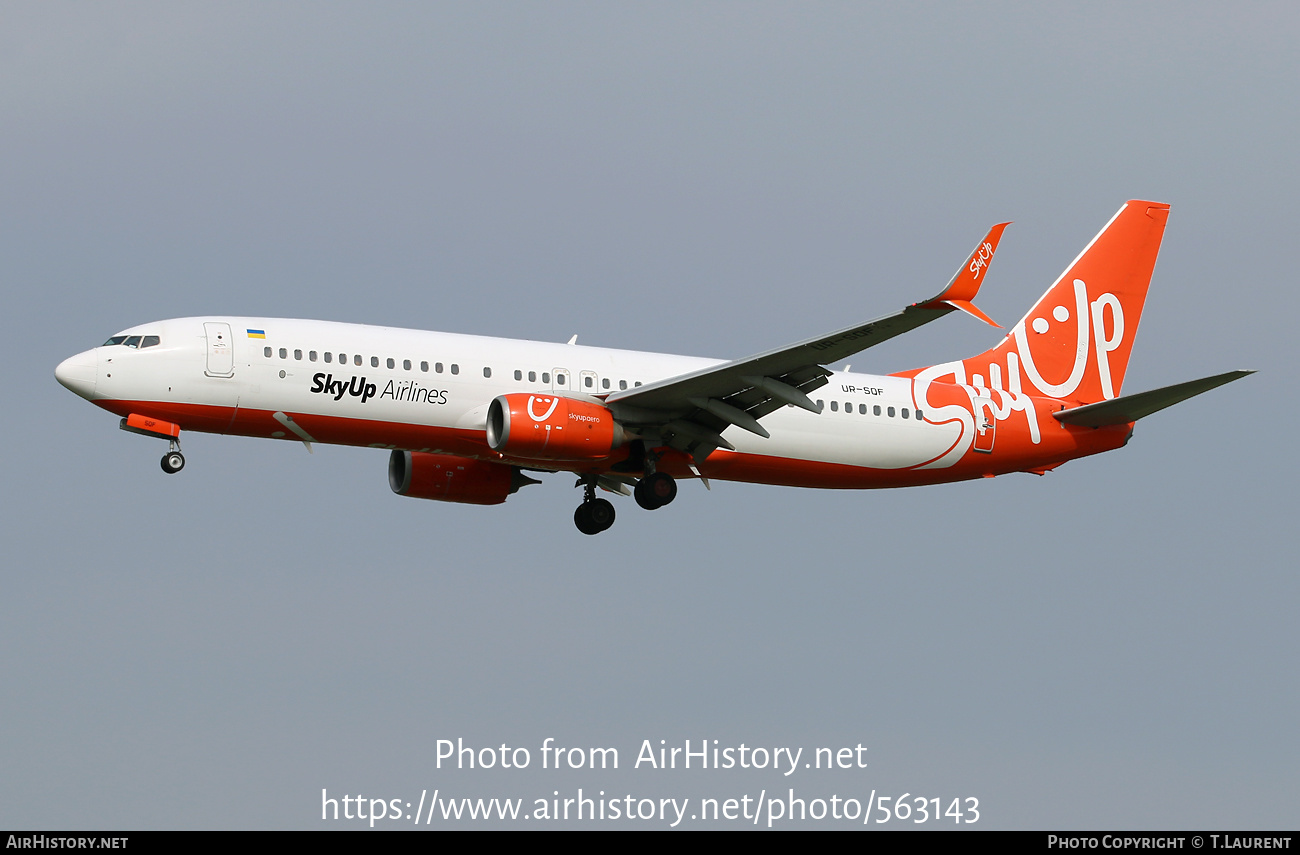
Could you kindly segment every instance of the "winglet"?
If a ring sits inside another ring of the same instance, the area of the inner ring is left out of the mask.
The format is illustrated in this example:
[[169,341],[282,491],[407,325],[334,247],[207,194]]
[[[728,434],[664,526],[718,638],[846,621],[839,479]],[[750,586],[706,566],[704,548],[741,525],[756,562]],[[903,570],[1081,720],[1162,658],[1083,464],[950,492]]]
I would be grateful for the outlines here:
[[978,319],[996,328],[1001,328],[1001,325],[992,319],[975,306],[970,301],[958,300],[953,299],[942,301],[948,305],[965,312]]
[[943,292],[930,300],[915,304],[917,308],[927,308],[932,309],[946,307],[963,311],[984,322],[996,327],[1001,326],[971,303],[979,290],[983,275],[987,272],[1003,232],[1010,222],[994,225],[958,271]]

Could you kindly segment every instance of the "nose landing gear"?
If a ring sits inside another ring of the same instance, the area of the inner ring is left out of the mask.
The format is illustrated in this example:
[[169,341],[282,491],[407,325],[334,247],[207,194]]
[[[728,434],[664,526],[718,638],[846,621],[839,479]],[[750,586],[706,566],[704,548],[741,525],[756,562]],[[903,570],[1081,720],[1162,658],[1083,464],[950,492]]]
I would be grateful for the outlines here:
[[180,426],[154,417],[133,413],[121,419],[119,426],[122,430],[150,437],[168,440],[169,450],[160,461],[162,470],[168,474],[174,474],[184,469],[185,459],[181,452],[179,442]]
[[185,459],[179,448],[179,444],[173,439],[170,444],[170,450],[161,458],[161,467],[164,472],[168,474],[174,474],[182,470],[185,465]]

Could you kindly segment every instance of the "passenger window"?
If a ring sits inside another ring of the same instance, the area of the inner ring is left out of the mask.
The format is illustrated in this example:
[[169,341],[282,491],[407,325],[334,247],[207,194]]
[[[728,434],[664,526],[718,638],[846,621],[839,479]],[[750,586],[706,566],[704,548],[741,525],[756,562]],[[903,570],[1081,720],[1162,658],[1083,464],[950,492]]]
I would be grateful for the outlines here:
[[353,358],[355,366],[362,366],[363,362],[363,357],[359,354],[355,354]]
[[126,338],[126,336],[114,336],[104,342],[103,346],[114,346],[121,345]]
[[435,363],[435,373],[443,373],[443,364],[440,362]]
[[271,358],[273,354],[272,348],[268,346],[264,348],[264,356],[267,358]]
[[491,377],[491,367],[484,367],[483,371],[483,375],[486,379]]
[[386,365],[388,369],[395,369],[395,360],[392,358],[388,358],[386,361]]
[[340,365],[344,365],[348,362],[346,353],[338,353],[338,362]]
[[279,348],[279,357],[282,359],[287,359],[288,357],[287,348]]
[[567,385],[566,375],[562,374],[556,374],[556,385],[563,386]]
[[859,413],[863,415],[867,414],[867,406],[864,404],[859,404]]
[[545,385],[550,383],[550,376],[549,372],[543,372],[541,376],[542,376],[542,381]]
[[908,419],[910,414],[908,408],[903,408],[901,411],[901,417],[904,419]]
[[918,420],[923,420],[923,414],[922,410],[918,409],[915,412],[915,418]]
[[887,415],[891,418],[895,417],[895,408],[889,407],[887,410]]
[[429,369],[429,365],[427,361],[421,361],[420,366],[420,371],[427,373]]
[[823,400],[819,399],[818,399],[816,403],[819,410],[819,411],[823,409],[824,408],[824,404]]
[[301,361],[303,357],[303,352],[299,349],[295,349],[294,356],[295,360]]
[[325,352],[323,355],[324,363],[332,363],[332,352]]
[[140,336],[129,336],[124,342],[124,346],[134,348],[138,348],[141,338]]
[[635,381],[634,384],[635,387],[638,387],[642,385],[641,381]]
[[873,407],[873,415],[877,416],[881,416],[881,408],[878,404]]
[[316,351],[313,350],[308,352],[308,360],[311,362],[316,362],[318,355]]
[[523,376],[521,370],[516,369],[513,373],[514,379],[517,381],[521,381]]
[[837,401],[832,400],[830,404],[830,408],[832,412],[838,412],[839,405]]
[[593,388],[593,379],[591,376],[587,376],[584,378],[585,382],[585,386],[588,388]]
[[853,406],[851,402],[845,402],[844,407],[845,412],[851,414],[853,411]]
[[530,383],[536,383],[536,372],[531,370],[528,374],[528,379]]
[[459,371],[459,365],[454,363],[450,367],[452,375],[458,375]]
[[379,360],[377,356],[372,356],[370,360],[372,368],[379,368]]
[[626,390],[628,387],[626,380],[619,380],[619,386],[620,390]]
[[608,378],[602,378],[602,385],[604,389],[611,389],[611,383]]
[[412,363],[408,358],[403,361],[403,369],[409,372],[412,368]]
[[145,336],[142,341],[140,347],[145,348],[160,345],[160,336]]

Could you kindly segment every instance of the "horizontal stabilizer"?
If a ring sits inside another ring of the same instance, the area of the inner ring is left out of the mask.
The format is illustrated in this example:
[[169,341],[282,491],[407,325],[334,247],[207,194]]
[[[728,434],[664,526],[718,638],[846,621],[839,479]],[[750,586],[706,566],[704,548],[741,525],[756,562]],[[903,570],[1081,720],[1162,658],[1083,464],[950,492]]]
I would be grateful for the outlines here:
[[1200,394],[1253,373],[1249,370],[1237,370],[1209,377],[1074,408],[1063,410],[1052,414],[1054,418],[1067,424],[1088,427],[1097,427],[1130,423]]

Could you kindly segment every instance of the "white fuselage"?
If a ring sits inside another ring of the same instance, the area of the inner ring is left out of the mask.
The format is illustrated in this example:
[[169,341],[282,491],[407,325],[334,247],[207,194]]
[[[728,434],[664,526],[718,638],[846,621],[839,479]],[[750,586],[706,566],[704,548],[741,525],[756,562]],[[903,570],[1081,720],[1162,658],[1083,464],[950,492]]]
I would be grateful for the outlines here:
[[[260,430],[249,430],[248,413],[290,414],[301,426],[320,419],[375,425],[375,431],[349,430],[313,438],[375,447],[464,452],[464,448],[442,438],[484,433],[488,406],[495,396],[513,392],[556,392],[600,398],[613,392],[719,364],[720,360],[582,346],[308,320],[212,317],[167,320],[138,326],[118,333],[122,337],[157,335],[160,343],[151,347],[101,346],[67,361],[81,366],[78,393],[113,412],[147,410],[161,418],[175,417],[187,407],[209,411],[208,419],[193,429],[300,440],[281,420],[261,419]],[[763,418],[770,439],[733,427],[723,433],[740,454],[886,470],[914,467],[943,454],[957,439],[961,430],[952,424],[934,424],[917,416],[911,379],[837,372],[812,397],[826,404],[820,414],[786,406]],[[428,428],[428,441],[413,445],[410,430],[386,437],[382,424]],[[230,430],[218,427],[228,417]],[[498,458],[484,448],[483,458]]]

